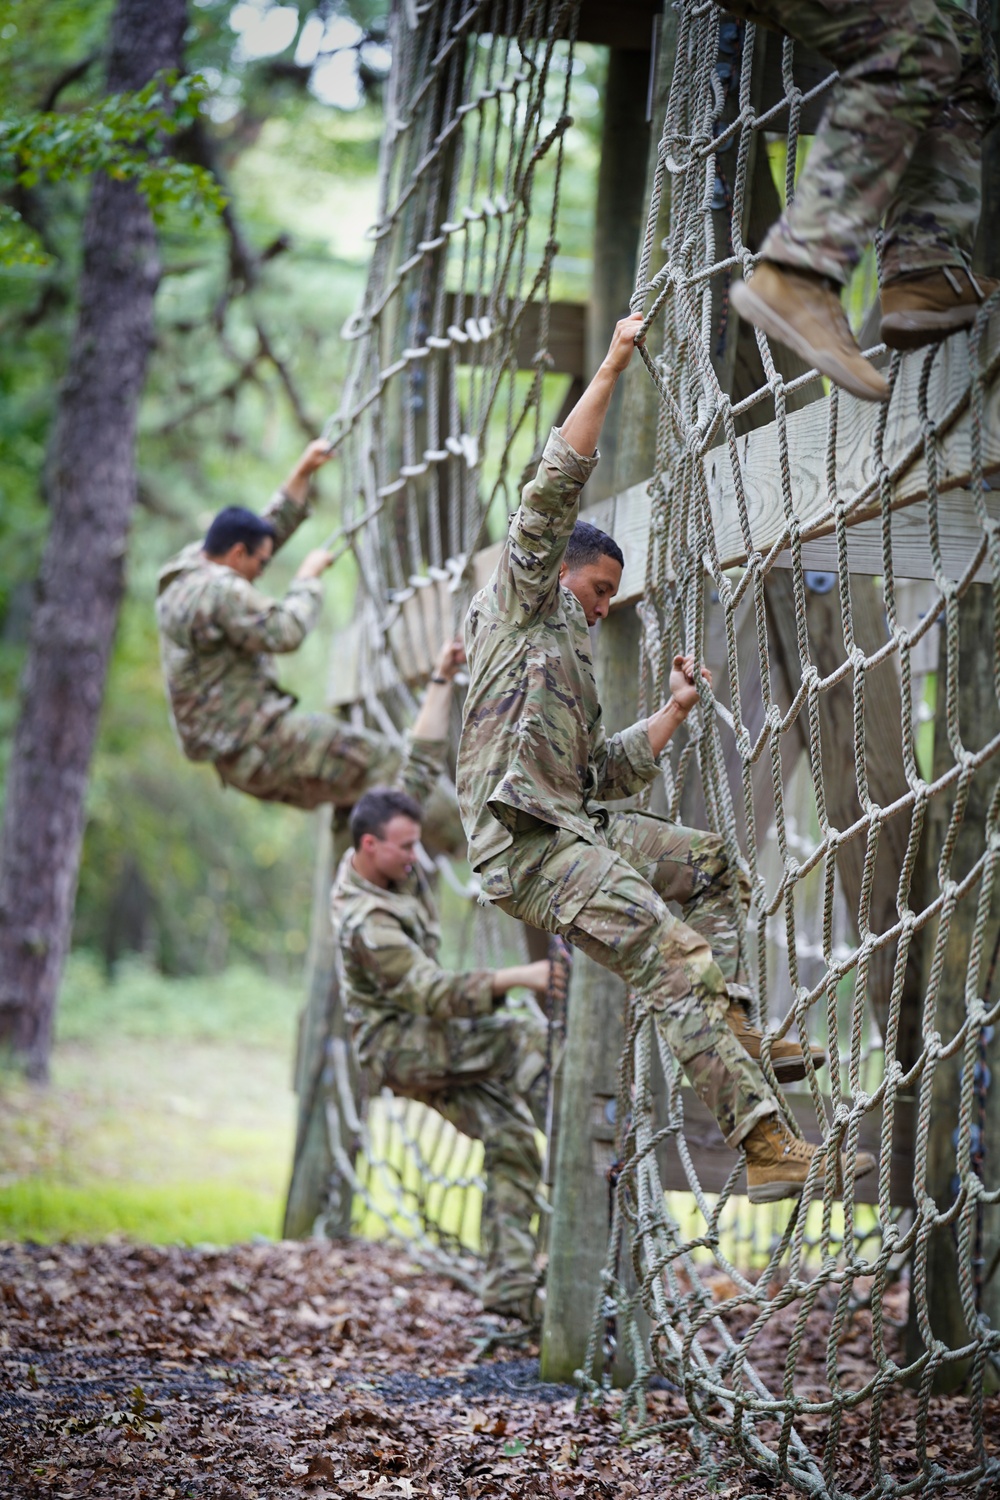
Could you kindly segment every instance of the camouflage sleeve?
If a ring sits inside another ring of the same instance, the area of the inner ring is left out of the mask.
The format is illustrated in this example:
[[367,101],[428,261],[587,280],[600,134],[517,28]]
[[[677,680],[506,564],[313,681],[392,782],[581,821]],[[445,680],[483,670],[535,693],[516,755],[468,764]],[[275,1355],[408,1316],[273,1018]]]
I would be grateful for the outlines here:
[[511,623],[526,624],[549,613],[555,600],[560,566],[567,541],[578,516],[580,491],[598,462],[599,453],[590,458],[581,457],[553,427],[535,477],[523,489],[520,507],[513,517],[506,542],[493,579],[498,611]]
[[425,954],[388,912],[376,911],[367,915],[351,935],[353,959],[366,973],[383,1001],[396,1008],[440,1020],[457,1017],[471,1017],[489,1014],[493,1012],[492,975],[489,971],[454,972],[445,970]]
[[281,653],[294,651],[317,621],[322,603],[322,587],[318,579],[294,579],[283,599],[277,600],[261,593],[233,571],[218,592],[211,614],[211,625],[240,650],[249,653],[265,652]]
[[425,805],[443,772],[448,745],[447,741],[420,739],[410,739],[406,757],[396,779],[397,787]]
[[659,771],[650,746],[645,718],[608,739],[601,720],[598,724],[591,753],[592,764],[596,777],[596,790],[592,794],[601,800],[616,800],[637,794],[656,778]]
[[276,535],[274,547],[275,553],[290,538],[304,520],[309,516],[311,509],[308,500],[296,501],[281,488],[272,497],[262,514],[262,519],[268,521],[275,529]]

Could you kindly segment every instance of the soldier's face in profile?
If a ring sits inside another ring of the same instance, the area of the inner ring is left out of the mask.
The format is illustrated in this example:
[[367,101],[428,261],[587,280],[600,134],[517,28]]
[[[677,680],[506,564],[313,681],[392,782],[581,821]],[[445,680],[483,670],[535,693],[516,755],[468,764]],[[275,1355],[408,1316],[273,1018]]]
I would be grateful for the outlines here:
[[614,558],[602,554],[595,561],[584,564],[572,571],[564,563],[560,573],[560,581],[577,599],[584,611],[588,627],[605,618],[612,600],[618,592],[622,574],[622,567]]
[[384,826],[381,837],[374,834],[365,835],[366,852],[370,856],[377,883],[400,883],[411,873],[416,861],[416,847],[421,837],[421,824],[402,814],[395,814]]
[[272,557],[274,544],[271,538],[264,536],[252,552],[244,542],[236,543],[226,554],[215,560],[228,566],[249,582],[254,583],[265,570]]

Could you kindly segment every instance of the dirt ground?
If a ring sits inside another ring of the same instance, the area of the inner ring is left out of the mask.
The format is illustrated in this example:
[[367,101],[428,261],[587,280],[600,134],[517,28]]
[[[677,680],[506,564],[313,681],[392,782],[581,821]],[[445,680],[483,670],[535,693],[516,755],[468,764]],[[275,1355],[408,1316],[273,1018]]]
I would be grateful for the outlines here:
[[[399,1250],[354,1240],[346,1245],[259,1244],[224,1250],[123,1245],[0,1245],[0,1495],[21,1500],[103,1497],[217,1500],[267,1500],[427,1496],[439,1500],[488,1496],[700,1499],[705,1496],[791,1496],[794,1491],[744,1466],[705,1470],[683,1427],[631,1447],[621,1446],[617,1396],[602,1406],[579,1405],[575,1390],[539,1383],[536,1348],[511,1348],[476,1362],[476,1305],[471,1297],[412,1265]],[[934,1405],[935,1453],[951,1473],[971,1459],[968,1404],[954,1398]],[[883,1445],[903,1479],[914,1450],[913,1398],[892,1398],[882,1418]],[[867,1483],[868,1420],[861,1415],[845,1421],[841,1437],[849,1475],[856,1450],[858,1488],[849,1479],[845,1494],[862,1494]],[[658,1421],[684,1420],[689,1410],[679,1393],[652,1392],[651,1413]],[[994,1397],[983,1412],[991,1452],[1000,1448],[1000,1404]]]

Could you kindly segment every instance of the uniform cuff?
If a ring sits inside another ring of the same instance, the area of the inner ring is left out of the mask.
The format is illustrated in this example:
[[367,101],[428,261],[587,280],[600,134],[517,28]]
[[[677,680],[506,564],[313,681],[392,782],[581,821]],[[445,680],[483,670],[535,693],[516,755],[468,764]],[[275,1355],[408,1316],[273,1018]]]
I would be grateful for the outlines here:
[[543,452],[543,462],[556,469],[572,481],[581,486],[587,481],[601,457],[598,449],[591,458],[578,454],[563,437],[560,431],[553,426]]
[[658,773],[658,767],[650,746],[647,729],[648,720],[644,719],[620,732],[621,743],[630,764],[638,777],[647,782],[653,781]]
[[469,1015],[477,1017],[489,1015],[493,1012],[496,1002],[493,993],[493,975],[491,971],[476,971],[468,976],[467,995],[469,1006]]
[[412,760],[418,760],[425,767],[431,768],[438,775],[444,770],[449,745],[449,741],[415,737],[411,735],[407,737],[407,755]]

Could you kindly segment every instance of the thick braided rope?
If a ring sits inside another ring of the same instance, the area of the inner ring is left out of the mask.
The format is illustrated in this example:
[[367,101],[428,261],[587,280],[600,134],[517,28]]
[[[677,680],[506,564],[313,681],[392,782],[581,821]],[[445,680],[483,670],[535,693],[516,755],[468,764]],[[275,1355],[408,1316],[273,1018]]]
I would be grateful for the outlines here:
[[[971,469],[984,540],[957,580],[941,555],[937,466],[941,441],[964,409],[971,406],[974,448],[997,356],[981,328],[971,341],[971,385],[948,409],[936,409],[933,351],[924,357],[919,434],[909,450],[898,452],[876,431],[869,486],[854,496],[838,495],[837,445],[841,402],[827,403],[827,516],[835,541],[843,662],[824,676],[808,628],[812,580],[805,565],[787,427],[810,375],[783,380],[765,339],[758,340],[763,380],[734,403],[722,388],[713,353],[732,327],[712,288],[753,264],[744,236],[754,163],[784,129],[784,163],[776,176],[793,191],[803,110],[830,80],[803,92],[795,85],[793,46],[782,46],[783,99],[758,111],[755,105],[752,27],[740,39],[740,67],[726,81],[717,65],[724,21],[710,2],[678,0],[677,67],[664,123],[633,305],[646,311],[644,363],[660,399],[639,697],[647,708],[665,697],[673,650],[721,641],[714,694],[705,690],[689,733],[664,765],[663,790],[669,815],[683,820],[691,807],[724,837],[731,861],[742,865],[752,883],[746,950],[755,957],[756,1003],[780,1033],[821,1034],[834,1050],[827,1077],[810,1074],[802,1103],[820,1127],[826,1154],[818,1159],[808,1194],[814,1207],[747,1212],[738,1160],[721,1192],[707,1194],[686,1136],[681,1074],[640,1012],[624,1053],[618,1118],[628,1121],[599,1324],[633,1352],[635,1376],[625,1406],[636,1433],[649,1430],[646,1382],[654,1369],[684,1389],[698,1428],[762,1470],[830,1500],[845,1482],[844,1420],[869,1413],[869,1494],[926,1493],[997,1479],[981,1418],[986,1367],[998,1356],[997,1336],[979,1318],[980,1273],[972,1266],[982,1207],[998,1195],[983,1184],[983,1142],[973,1131],[985,1074],[979,1068],[998,1006],[978,992],[984,950],[997,929],[991,904],[998,807],[988,813],[984,850],[968,869],[954,864],[968,796],[977,772],[990,769],[1000,736],[969,749],[958,721],[961,603],[984,560],[999,601],[1000,534]],[[378,222],[366,302],[347,330],[358,351],[331,435],[342,438],[351,477],[336,545],[355,556],[368,622],[366,711],[382,726],[393,723],[385,702],[407,698],[387,631],[430,582],[449,580],[456,616],[439,619],[436,602],[404,629],[419,630],[426,648],[449,630],[460,609],[471,556],[495,501],[507,497],[520,433],[539,435],[560,175],[571,102],[572,5],[527,4],[511,40],[492,5],[418,4],[396,15]],[[386,1197],[338,1145],[344,1173],[368,1211],[448,1252],[433,1196],[452,1174],[474,1192],[469,1169],[455,1160],[441,1168],[433,1127],[398,1107],[398,1178]],[[879,808],[870,791],[865,688],[888,663],[900,676],[900,749],[907,790]],[[860,641],[855,625],[848,531],[860,510],[879,502],[884,552],[882,595],[888,635],[876,648]],[[740,435],[773,402],[783,529],[765,554],[755,549]],[[916,462],[926,465],[932,582],[918,588],[894,577],[891,514],[897,484]],[[927,1449],[936,1372],[969,1359],[973,1463],[950,1473]],[[933,1235],[955,1229],[960,1297],[970,1334],[965,1347],[946,1350],[932,1335],[926,1271]],[[928,1140],[936,1078],[951,1058],[964,1058],[956,1113],[956,1197],[938,1201],[928,1188]],[[833,823],[823,760],[825,708],[838,686],[847,688],[858,814],[846,828]],[[966,964],[966,1011],[962,1026],[944,1038],[936,1024],[950,932],[962,900],[976,903],[975,932]],[[915,1479],[891,1473],[880,1453],[879,1417],[906,1377],[919,1383]],[[850,1169],[842,1209],[824,1165],[837,1151],[853,1160],[862,1127],[881,1111],[878,1205],[854,1204]],[[721,567],[710,515],[705,456],[723,451],[748,561],[739,571]],[[929,675],[927,646],[943,616],[948,696],[944,721],[950,764],[930,766],[918,743]],[[773,658],[769,586],[780,554],[788,553],[792,594],[791,651],[798,681],[787,690]],[[892,1202],[893,1122],[902,1100],[916,1096],[915,1209],[901,1212]],[[873,928],[880,851],[892,819],[909,819],[893,921]],[[898,1062],[907,957],[918,942],[928,949],[917,1058]],[[924,1352],[908,1369],[889,1312],[904,1263]],[[935,891],[919,897],[921,833],[934,809],[950,798]],[[853,1383],[840,1374],[837,1350],[860,1318],[871,1318],[871,1370]],[[531,385],[516,379],[512,356],[529,299],[543,304]],[[893,956],[881,1036],[865,1001],[872,965],[886,952]],[[838,872],[838,857],[858,841],[865,848],[856,906],[849,912]],[[691,1194],[669,1197],[662,1188],[660,1156],[675,1151]],[[824,1350],[823,1388],[807,1384],[804,1350]],[[661,197],[670,197],[670,228],[663,247],[655,242]],[[1000,604],[994,622],[994,670],[1000,684]],[[666,1099],[651,1087],[653,1056],[666,1080]],[[648,1351],[638,1309],[653,1319]],[[372,1144],[365,1172],[380,1170]]]
[[[984,947],[998,932],[994,892],[1000,789],[992,795],[979,857],[960,870],[954,863],[973,777],[987,771],[995,785],[999,739],[959,722],[960,608],[985,560],[994,596],[994,678],[997,684],[998,522],[984,500],[981,451],[984,393],[995,372],[983,312],[969,342],[970,385],[947,411],[934,409],[935,349],[922,356],[918,435],[908,452],[889,451],[886,413],[876,428],[870,487],[848,498],[838,495],[839,397],[829,395],[825,476],[837,561],[834,577],[815,580],[805,565],[788,438],[789,404],[811,377],[783,381],[765,338],[757,336],[764,381],[735,405],[722,390],[713,362],[713,284],[754,263],[743,237],[751,155],[765,150],[763,131],[786,125],[784,192],[792,195],[804,94],[795,85],[792,42],[782,48],[783,101],[758,114],[752,104],[754,29],[744,32],[737,100],[728,111],[720,65],[720,14],[712,5],[679,0],[675,68],[632,307],[645,310],[644,363],[660,398],[656,470],[650,489],[653,534],[643,604],[642,711],[664,699],[671,655],[683,648],[706,660],[712,636],[723,641],[714,684],[663,771],[667,813],[682,822],[700,779],[706,817],[751,880],[750,928],[760,1007],[779,1033],[820,1034],[832,1050],[826,1080],[810,1070],[806,1094],[825,1144],[801,1204],[756,1213],[772,1227],[766,1263],[755,1277],[731,1256],[740,1209],[738,1165],[720,1194],[704,1195],[685,1139],[681,1075],[669,1055],[661,1058],[666,1098],[651,1089],[651,1021],[640,1015],[625,1055],[620,1103],[631,1100],[604,1291],[586,1368],[592,1369],[600,1330],[613,1308],[618,1339],[634,1347],[637,1311],[652,1319],[651,1365],[683,1387],[696,1423],[762,1471],[826,1500],[857,1484],[857,1451],[841,1443],[845,1419],[858,1410],[868,1414],[869,1460],[865,1492],[869,1496],[1000,1486],[1000,1461],[983,1436],[985,1373],[1000,1353],[1000,1335],[978,1315],[983,1276],[975,1252],[983,1208],[998,1202],[981,1175],[988,1148],[972,1116],[984,1117],[987,1041],[1000,1011],[981,989]],[[944,434],[963,410],[971,410],[971,486],[983,536],[956,578],[941,550],[940,450]],[[739,442],[740,421],[765,399],[773,402],[784,531],[765,556],[756,551]],[[899,673],[899,748],[908,790],[880,808],[870,792],[865,683],[887,662]],[[880,500],[886,641],[866,647],[856,634],[853,590],[874,584],[849,574],[848,528],[875,494]],[[932,584],[915,586],[895,577],[891,519],[896,483],[918,461],[925,467]],[[823,758],[824,699],[841,684],[849,686],[853,765],[860,815],[847,829],[832,824]],[[928,1434],[934,1376],[959,1362],[968,1364],[969,1463],[957,1470],[937,1461]],[[934,1336],[927,1269],[932,1239],[954,1233],[957,1288],[968,1335],[953,1349]],[[740,570],[720,567],[704,476],[710,448],[728,463],[748,560]],[[940,1068],[962,1057],[955,1118],[954,1184],[943,1200],[930,1191],[928,1144],[941,1109],[934,1087]],[[942,617],[947,761],[922,756],[917,736],[927,681],[927,634]],[[781,552],[789,556],[798,689],[777,681],[768,600],[769,575]],[[881,1447],[880,1422],[888,1397],[916,1384],[916,1445],[909,1469],[894,1472]],[[872,917],[883,829],[898,817],[910,820],[896,896],[896,919],[876,931]],[[843,631],[843,663],[824,677],[816,666],[809,628],[809,592],[835,587]],[[971,944],[963,959],[965,1014],[951,1035],[939,1031],[938,1004],[955,964],[948,941],[962,900],[976,911]],[[901,1101],[915,1094],[914,1210],[893,1207],[891,1168],[894,1117]],[[921,939],[926,953],[918,1055],[906,1070],[898,1060],[907,957]],[[866,1117],[882,1114],[877,1206],[854,1203],[851,1165]],[[923,1350],[908,1366],[885,1303],[908,1260],[912,1314]],[[921,834],[933,807],[948,808],[934,887],[921,897],[916,884]],[[841,1374],[837,1350],[861,1315],[871,1317],[871,1359],[866,1371]],[[871,964],[884,949],[895,953],[882,1037],[866,1003]],[[856,908],[847,924],[837,854],[855,839],[865,845]],[[638,1359],[626,1401],[635,1434],[651,1431],[643,1397],[650,1361]],[[676,1152],[697,1209],[662,1192],[659,1158]],[[840,1151],[848,1162],[842,1209],[824,1163]],[[825,1345],[826,1389],[818,1389],[804,1350]],[[661,260],[654,240],[661,199],[669,192],[670,222]],[[628,1290],[619,1249],[627,1226],[636,1292]],[[719,198],[731,212],[724,252],[719,254]]]
[[[538,437],[544,376],[550,365],[548,293],[558,242],[561,171],[570,107],[577,6],[564,0],[528,0],[512,36],[508,0],[445,1],[395,7],[392,17],[393,67],[388,87],[372,260],[362,305],[343,330],[354,351],[338,411],[324,432],[342,450],[345,485],[340,525],[327,543],[337,556],[352,554],[359,578],[359,646],[364,718],[397,740],[415,705],[395,654],[430,659],[464,613],[463,568],[480,540],[490,505],[508,494],[508,471],[526,461],[525,440]],[[326,1071],[332,1197],[353,1195],[353,1222],[361,1232],[399,1236],[436,1267],[467,1278],[482,1188],[480,1146],[461,1137],[431,1109],[384,1094],[367,1106],[354,1097],[346,1059],[332,1057]],[[511,962],[490,920],[470,902],[459,950],[478,967]],[[532,375],[519,378],[515,355],[529,302],[541,308]],[[444,863],[444,880],[474,896]],[[419,612],[402,608],[416,596],[428,606]],[[442,608],[440,581],[448,583]]]

